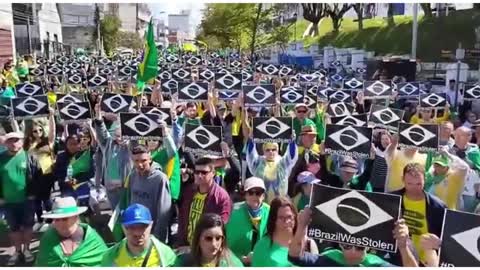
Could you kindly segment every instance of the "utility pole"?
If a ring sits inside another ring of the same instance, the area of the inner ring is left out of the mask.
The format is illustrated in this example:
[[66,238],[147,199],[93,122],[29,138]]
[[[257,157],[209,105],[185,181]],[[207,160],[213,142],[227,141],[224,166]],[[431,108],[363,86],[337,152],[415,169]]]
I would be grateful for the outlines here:
[[457,66],[457,70],[455,88],[455,110],[458,114],[458,105],[459,85],[460,75],[461,63],[462,65],[461,60],[464,59],[465,55],[465,51],[466,50],[462,49],[462,45],[460,42],[456,51]]
[[136,3],[136,17],[135,22],[136,28],[136,32],[139,33],[139,3]]
[[413,10],[413,22],[412,27],[413,27],[412,32],[412,36],[411,55],[411,59],[416,59],[417,44],[418,28],[418,3],[414,3]]
[[100,10],[98,4],[99,3],[95,3],[95,13],[96,19],[95,17],[96,22],[97,40],[97,49],[98,53],[100,56],[102,55],[100,30],[101,22]]
[[32,43],[31,39],[30,24],[30,15],[28,14],[26,18],[26,27],[27,31],[28,47],[28,54],[32,54]]

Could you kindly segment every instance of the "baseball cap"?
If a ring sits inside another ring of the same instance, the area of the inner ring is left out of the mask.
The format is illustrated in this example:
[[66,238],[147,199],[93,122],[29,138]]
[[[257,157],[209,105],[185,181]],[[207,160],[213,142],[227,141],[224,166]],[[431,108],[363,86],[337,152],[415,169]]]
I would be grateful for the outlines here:
[[4,141],[8,140],[9,139],[15,138],[22,139],[24,138],[24,134],[20,132],[10,132],[5,135],[3,139],[4,139]]
[[318,179],[317,179],[315,175],[311,172],[307,171],[303,171],[305,172],[301,172],[297,177],[297,182],[301,184],[306,184],[304,183],[312,184],[319,183],[322,181]]
[[307,134],[313,135],[317,135],[317,132],[315,127],[311,125],[306,125],[302,127],[301,134],[299,135],[309,135]]
[[347,172],[356,173],[358,172],[358,162],[351,158],[345,158],[341,164],[340,169]]
[[151,214],[148,208],[140,204],[132,204],[123,212],[122,217],[122,225],[144,224],[148,225],[152,223],[152,219]]
[[433,164],[437,164],[444,167],[448,167],[449,165],[449,161],[448,157],[447,157],[443,155],[439,155],[435,157],[434,157],[432,161]]
[[265,185],[263,179],[256,177],[251,177],[247,179],[246,180],[244,186],[244,190],[247,191],[254,188],[260,188],[264,190],[264,191],[266,190]]
[[295,109],[297,109],[301,107],[306,107],[304,108],[308,109],[308,106],[304,103],[300,103],[295,105]]

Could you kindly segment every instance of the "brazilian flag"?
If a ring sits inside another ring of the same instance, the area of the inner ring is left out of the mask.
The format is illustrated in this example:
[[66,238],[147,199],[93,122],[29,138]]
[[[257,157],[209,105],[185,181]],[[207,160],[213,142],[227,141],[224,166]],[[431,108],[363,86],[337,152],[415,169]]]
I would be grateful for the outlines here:
[[144,87],[146,82],[153,79],[157,77],[158,71],[158,51],[155,43],[154,36],[153,23],[151,19],[145,37],[146,40],[145,47],[143,54],[143,60],[139,67],[137,77],[137,88],[140,93],[143,92]]

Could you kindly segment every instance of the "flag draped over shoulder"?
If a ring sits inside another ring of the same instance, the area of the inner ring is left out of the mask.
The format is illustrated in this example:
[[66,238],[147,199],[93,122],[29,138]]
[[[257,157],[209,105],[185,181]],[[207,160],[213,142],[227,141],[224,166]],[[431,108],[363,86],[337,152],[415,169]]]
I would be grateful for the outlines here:
[[145,83],[152,79],[156,77],[158,73],[158,53],[154,38],[154,32],[152,19],[148,26],[147,32],[145,36],[145,46],[143,54],[143,60],[138,69],[137,78],[137,88],[139,93],[143,92],[143,88],[145,87]]

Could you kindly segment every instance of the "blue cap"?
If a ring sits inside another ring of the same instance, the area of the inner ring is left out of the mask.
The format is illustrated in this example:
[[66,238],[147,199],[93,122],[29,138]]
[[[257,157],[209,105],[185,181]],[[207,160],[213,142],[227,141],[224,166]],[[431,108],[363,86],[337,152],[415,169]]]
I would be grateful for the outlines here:
[[132,204],[123,212],[122,217],[122,225],[144,224],[151,224],[152,222],[152,218],[149,209],[144,206],[140,204]]

